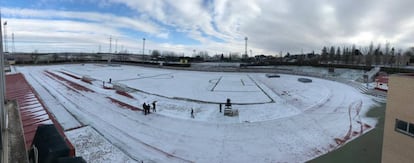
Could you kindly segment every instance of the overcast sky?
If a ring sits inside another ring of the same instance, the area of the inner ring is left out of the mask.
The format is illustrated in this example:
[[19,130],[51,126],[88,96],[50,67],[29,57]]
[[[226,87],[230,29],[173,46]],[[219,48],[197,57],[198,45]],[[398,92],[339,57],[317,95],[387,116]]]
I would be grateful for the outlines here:
[[112,52],[125,50],[136,53],[142,53],[143,38],[146,39],[145,51],[147,55],[151,50],[172,51],[191,56],[194,51],[208,51],[210,55],[233,52],[244,53],[245,37],[248,37],[248,51],[254,55],[261,54],[275,55],[288,52],[295,53],[315,51],[319,53],[323,46],[348,46],[354,44],[361,46],[368,46],[371,41],[376,45],[380,43],[390,42],[392,46],[405,49],[414,45],[414,0],[1,0],[2,22],[7,21],[8,51],[12,51],[12,33],[14,33],[15,50],[29,52],[36,50],[40,52],[59,52],[63,51],[80,52],[109,52],[109,39],[112,38]]

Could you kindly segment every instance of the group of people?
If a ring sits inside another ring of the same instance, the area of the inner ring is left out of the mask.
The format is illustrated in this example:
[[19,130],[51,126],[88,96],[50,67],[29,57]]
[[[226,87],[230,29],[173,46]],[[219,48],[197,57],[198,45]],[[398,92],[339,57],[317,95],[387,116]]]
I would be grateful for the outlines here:
[[[152,112],[156,112],[156,102],[158,101],[153,101],[152,104],[152,108],[148,102],[148,104],[147,104],[144,102],[142,106],[145,115],[150,114],[151,111],[150,110],[152,109]],[[191,118],[195,118],[194,110],[192,108],[191,111]]]
[[[149,105],[151,104],[146,104],[144,101],[143,106],[144,114],[146,115],[150,113],[151,106]],[[155,112],[156,112],[156,101],[153,101],[152,104],[152,111]]]

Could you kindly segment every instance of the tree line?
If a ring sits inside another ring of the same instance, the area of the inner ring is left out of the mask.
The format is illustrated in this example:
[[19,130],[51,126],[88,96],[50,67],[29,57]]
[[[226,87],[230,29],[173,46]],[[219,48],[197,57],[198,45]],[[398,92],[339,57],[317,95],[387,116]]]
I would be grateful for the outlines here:
[[396,50],[393,46],[392,48],[389,43],[386,43],[384,49],[380,43],[375,47],[372,41],[368,47],[355,48],[357,47],[354,44],[350,47],[335,47],[333,46],[329,47],[325,46],[322,48],[319,60],[319,63],[330,64],[341,64],[362,65],[371,66],[375,65],[392,66],[401,66],[408,65],[412,56],[413,58],[414,51],[414,47],[410,48],[404,52],[400,49]]

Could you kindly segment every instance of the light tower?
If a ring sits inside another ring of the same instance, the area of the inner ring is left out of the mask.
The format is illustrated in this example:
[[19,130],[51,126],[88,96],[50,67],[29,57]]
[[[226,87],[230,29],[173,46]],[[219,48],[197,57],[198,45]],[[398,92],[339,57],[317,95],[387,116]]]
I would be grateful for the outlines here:
[[247,50],[247,43],[248,37],[245,37],[245,57],[247,58],[248,55]]
[[112,56],[111,52],[112,54],[112,36],[110,36],[109,41],[109,52],[108,56],[109,54],[108,60],[108,64],[111,64]]
[[111,48],[112,44],[112,36],[110,36],[109,41],[109,53],[111,53],[112,47]]
[[143,38],[143,49],[142,47],[143,51],[142,49],[142,55],[146,54],[145,53],[145,40],[147,39]]
[[142,52],[142,60],[145,60],[145,55],[144,57],[145,51],[145,40],[147,39],[143,38]]
[[15,44],[14,33],[12,33],[12,51],[14,54],[16,50],[15,49]]

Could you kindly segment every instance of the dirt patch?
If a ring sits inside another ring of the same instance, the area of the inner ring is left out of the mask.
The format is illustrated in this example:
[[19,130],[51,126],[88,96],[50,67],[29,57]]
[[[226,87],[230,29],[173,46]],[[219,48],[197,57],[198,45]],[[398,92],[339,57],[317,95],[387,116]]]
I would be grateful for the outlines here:
[[80,80],[84,82],[92,85],[92,81],[82,78],[82,79]]
[[130,105],[115,99],[110,97],[106,97],[111,100],[111,102],[115,103],[124,108],[131,109],[129,110],[136,111],[143,111],[143,109]]
[[116,91],[117,94],[130,98],[133,99],[135,98],[129,94],[129,93],[121,91]]
[[59,80],[63,81],[68,84],[73,88],[80,91],[90,92],[94,92],[94,91],[79,84],[73,82],[53,73],[49,71],[45,71],[45,73]]
[[58,71],[61,73],[71,77],[75,79],[81,79],[81,77],[76,76],[72,74],[62,71]]

